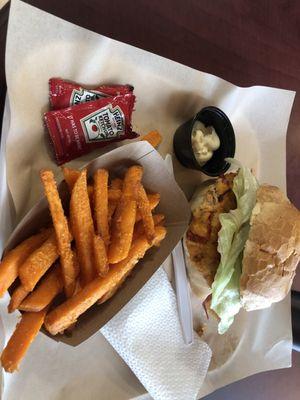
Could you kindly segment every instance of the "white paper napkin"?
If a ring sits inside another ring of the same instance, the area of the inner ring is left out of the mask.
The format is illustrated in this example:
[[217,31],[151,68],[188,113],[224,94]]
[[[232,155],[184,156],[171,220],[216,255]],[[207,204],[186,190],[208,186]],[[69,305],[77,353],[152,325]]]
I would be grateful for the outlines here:
[[164,269],[160,268],[138,294],[109,322],[100,331],[129,366],[150,394],[154,400],[191,400],[195,399],[206,375],[211,357],[211,349],[195,334],[194,343],[190,346],[186,346],[183,341],[180,324],[178,317],[175,295]]

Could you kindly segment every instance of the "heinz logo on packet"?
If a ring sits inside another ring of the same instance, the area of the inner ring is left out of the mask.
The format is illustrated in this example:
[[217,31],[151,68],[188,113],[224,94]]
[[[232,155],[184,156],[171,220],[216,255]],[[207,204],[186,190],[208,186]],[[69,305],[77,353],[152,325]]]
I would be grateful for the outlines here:
[[132,139],[140,136],[131,129],[131,120],[135,97],[132,92],[127,94],[113,97],[106,97],[96,100],[83,103],[62,109],[46,112],[44,116],[46,126],[48,127],[49,136],[56,160],[58,165],[62,164],[91,151],[97,148],[101,148],[111,143],[127,139]]
[[94,112],[85,117],[80,120],[85,136],[87,142],[103,141],[112,139],[113,138],[118,138],[125,133],[124,126],[124,115],[119,106],[113,107],[109,104],[108,106]]
[[74,89],[71,96],[70,103],[71,106],[90,101],[96,100],[103,97],[107,97],[108,95],[104,93],[95,91],[90,91],[82,88],[80,89]]

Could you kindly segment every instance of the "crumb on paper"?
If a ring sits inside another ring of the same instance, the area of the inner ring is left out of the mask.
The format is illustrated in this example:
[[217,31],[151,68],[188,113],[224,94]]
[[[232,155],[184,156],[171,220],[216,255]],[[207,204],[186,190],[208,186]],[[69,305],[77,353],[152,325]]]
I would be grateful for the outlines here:
[[201,337],[204,335],[206,328],[206,324],[204,324],[200,326],[196,329],[196,332],[200,338]]

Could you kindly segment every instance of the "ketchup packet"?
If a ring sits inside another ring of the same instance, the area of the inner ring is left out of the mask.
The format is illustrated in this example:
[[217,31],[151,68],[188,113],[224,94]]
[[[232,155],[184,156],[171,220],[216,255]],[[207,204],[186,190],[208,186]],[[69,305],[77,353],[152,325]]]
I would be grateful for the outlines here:
[[89,152],[96,148],[101,148],[111,143],[119,141],[138,137],[138,134],[132,132],[131,125],[131,117],[135,100],[135,96],[131,93],[122,96],[108,97],[60,110],[45,112],[44,117],[45,123],[48,129],[50,137],[54,150],[57,164],[60,165],[73,159]]
[[60,109],[87,102],[92,101],[110,96],[114,97],[120,95],[124,95],[133,92],[133,87],[129,85],[102,85],[92,89],[86,89],[75,83],[70,82],[57,78],[51,78],[49,81],[49,96],[50,102],[52,109]]

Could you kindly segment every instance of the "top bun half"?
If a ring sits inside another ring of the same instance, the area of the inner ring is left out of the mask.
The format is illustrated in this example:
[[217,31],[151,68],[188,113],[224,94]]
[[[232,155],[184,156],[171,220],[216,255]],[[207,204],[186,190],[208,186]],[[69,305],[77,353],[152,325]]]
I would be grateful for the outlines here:
[[291,287],[293,279],[295,275],[297,266],[300,260],[300,212],[295,208],[277,186],[263,185],[258,188],[256,199],[256,204],[253,210],[250,223],[251,227],[248,240],[247,240],[244,252],[242,273],[240,281],[240,290],[243,307],[248,311],[265,308],[269,307],[272,303],[280,301],[287,295]]

